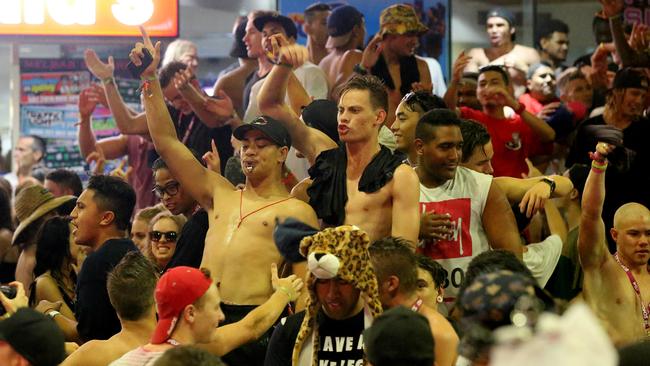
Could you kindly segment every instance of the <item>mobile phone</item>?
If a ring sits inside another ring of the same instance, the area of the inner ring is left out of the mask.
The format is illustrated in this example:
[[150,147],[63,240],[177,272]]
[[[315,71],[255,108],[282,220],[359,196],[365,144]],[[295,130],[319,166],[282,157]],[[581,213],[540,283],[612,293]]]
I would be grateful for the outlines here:
[[[12,299],[16,297],[17,292],[16,288],[11,286],[5,285],[0,285],[0,290],[7,298]],[[6,312],[6,310],[2,304],[0,304],[0,315],[4,315]]]
[[134,78],[139,79],[141,75],[144,71],[152,62],[153,58],[150,52],[147,48],[143,48],[142,51],[144,55],[141,61],[141,65],[137,66],[131,62],[127,63],[127,67],[129,71]]

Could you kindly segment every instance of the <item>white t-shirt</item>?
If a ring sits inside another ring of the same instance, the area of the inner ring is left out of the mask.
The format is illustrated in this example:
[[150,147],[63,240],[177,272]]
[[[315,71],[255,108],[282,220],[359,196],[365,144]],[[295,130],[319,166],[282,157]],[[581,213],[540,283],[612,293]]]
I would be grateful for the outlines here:
[[[327,78],[323,70],[316,65],[310,62],[305,62],[302,66],[292,71],[309,96],[315,99],[327,99],[328,93],[328,89]],[[302,180],[308,176],[309,161],[305,158],[298,158],[296,155],[296,150],[292,147],[289,152],[285,164],[296,177],[298,181]],[[249,103],[242,120],[245,123],[250,123],[261,114],[257,102],[257,97],[265,79],[261,79],[251,86]],[[288,97],[285,97],[285,103],[289,103]]]
[[164,351],[148,351],[141,347],[140,347],[128,352],[118,359],[112,362],[109,366],[149,366],[154,364],[157,359],[161,357],[164,353]]
[[492,176],[484,174],[462,167],[458,167],[454,178],[435,188],[428,188],[420,184],[420,212],[433,212],[439,214],[450,213],[453,226],[453,236],[448,240],[439,240],[435,241],[425,240],[420,240],[418,251],[437,261],[447,272],[447,277],[443,285],[445,289],[445,303],[450,303],[454,301],[464,277],[467,266],[473,257],[490,249],[489,243],[482,224],[482,217],[492,181]]
[[435,58],[427,57],[422,57],[427,63],[429,69],[433,87],[432,93],[438,96],[443,97],[446,92],[447,88],[445,81],[440,64]]
[[557,235],[551,235],[541,242],[527,245],[527,251],[523,253],[523,261],[538,282],[539,286],[544,288],[551,276],[559,260],[562,250],[562,239]]

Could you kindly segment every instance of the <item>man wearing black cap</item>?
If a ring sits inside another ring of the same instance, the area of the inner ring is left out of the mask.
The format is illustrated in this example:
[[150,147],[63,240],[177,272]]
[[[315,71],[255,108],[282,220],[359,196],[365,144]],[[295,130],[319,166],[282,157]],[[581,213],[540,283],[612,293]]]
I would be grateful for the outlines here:
[[307,37],[307,48],[309,52],[309,61],[316,65],[320,63],[323,58],[327,56],[328,52],[326,48],[328,37],[327,21],[331,8],[329,4],[319,2],[311,5],[304,10],[304,19],[303,30]]
[[503,65],[507,68],[515,88],[516,97],[525,91],[526,75],[529,66],[539,62],[540,58],[538,52],[533,48],[514,43],[515,38],[514,15],[506,9],[500,8],[496,8],[488,11],[486,22],[486,30],[489,37],[490,44],[490,48],[473,48],[466,53],[472,58],[469,64],[466,66],[465,71],[470,72],[478,72],[479,68],[488,64]]
[[[646,106],[646,97],[650,82],[642,71],[626,68],[618,71],[615,77],[612,90],[607,94],[604,114],[585,120],[578,128],[577,134],[565,165],[569,167],[576,163],[589,164],[589,153],[599,140],[617,144],[617,148],[614,152],[614,158],[610,157],[610,162],[616,166],[609,169],[606,180],[607,195],[605,199],[603,210],[603,219],[607,229],[612,228],[615,209],[628,202],[637,202],[650,207],[650,175],[647,170],[650,165],[650,146],[647,139],[650,134],[650,124],[646,118],[641,117]],[[622,141],[602,140],[605,126],[610,126],[622,132]],[[615,244],[610,240],[610,251]]]
[[64,335],[54,322],[43,315],[29,308],[21,308],[7,319],[0,321],[0,359],[3,365],[50,366],[58,365],[66,357],[64,345]]
[[[160,58],[159,43],[155,46],[143,30],[144,44],[154,56],[152,64],[143,72],[149,81],[143,89],[143,97],[150,133],[157,151],[165,161],[171,173],[208,213],[209,224],[201,266],[210,270],[214,275],[223,300],[228,306],[223,306],[227,323],[238,321],[258,305],[264,303],[273,292],[267,270],[273,262],[302,277],[306,268],[304,263],[289,263],[281,256],[272,239],[272,233],[278,219],[294,217],[312,226],[318,226],[316,215],[309,205],[290,196],[281,180],[282,170],[291,142],[288,132],[279,122],[269,117],[261,116],[251,123],[237,128],[233,134],[242,144],[240,151],[242,169],[247,178],[244,190],[237,190],[222,176],[203,167],[176,137],[172,121],[163,107],[164,103],[159,83],[155,76],[155,71]],[[140,51],[134,49],[129,56],[136,65],[140,64],[142,55]]]
[[358,49],[363,47],[366,33],[364,15],[354,7],[349,5],[342,5],[333,10],[327,20],[328,35],[329,35],[326,46],[330,53],[319,63],[319,67],[324,70],[327,75],[331,91],[330,94],[331,99],[337,99],[338,91],[343,84],[349,79],[353,72],[353,66],[361,62],[362,52]]

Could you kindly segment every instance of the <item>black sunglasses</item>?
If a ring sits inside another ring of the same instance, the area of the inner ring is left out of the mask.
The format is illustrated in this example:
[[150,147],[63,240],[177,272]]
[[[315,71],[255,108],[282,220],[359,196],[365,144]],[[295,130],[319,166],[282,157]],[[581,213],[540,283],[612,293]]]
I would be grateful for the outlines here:
[[166,192],[169,196],[173,196],[177,194],[180,184],[177,182],[172,182],[162,187],[157,185],[152,189],[152,191],[158,198],[162,198]]
[[176,242],[178,236],[177,232],[173,231],[164,232],[158,231],[151,231],[149,234],[151,240],[156,242],[160,241],[163,236],[169,242]]

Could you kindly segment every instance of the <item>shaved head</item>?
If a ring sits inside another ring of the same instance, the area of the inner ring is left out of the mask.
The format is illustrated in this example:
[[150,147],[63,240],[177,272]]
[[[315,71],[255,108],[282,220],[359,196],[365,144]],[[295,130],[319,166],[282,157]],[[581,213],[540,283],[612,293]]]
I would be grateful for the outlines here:
[[616,210],[614,217],[614,228],[619,229],[624,227],[632,221],[640,220],[643,221],[650,220],[650,210],[646,207],[638,203],[631,202],[623,205]]

